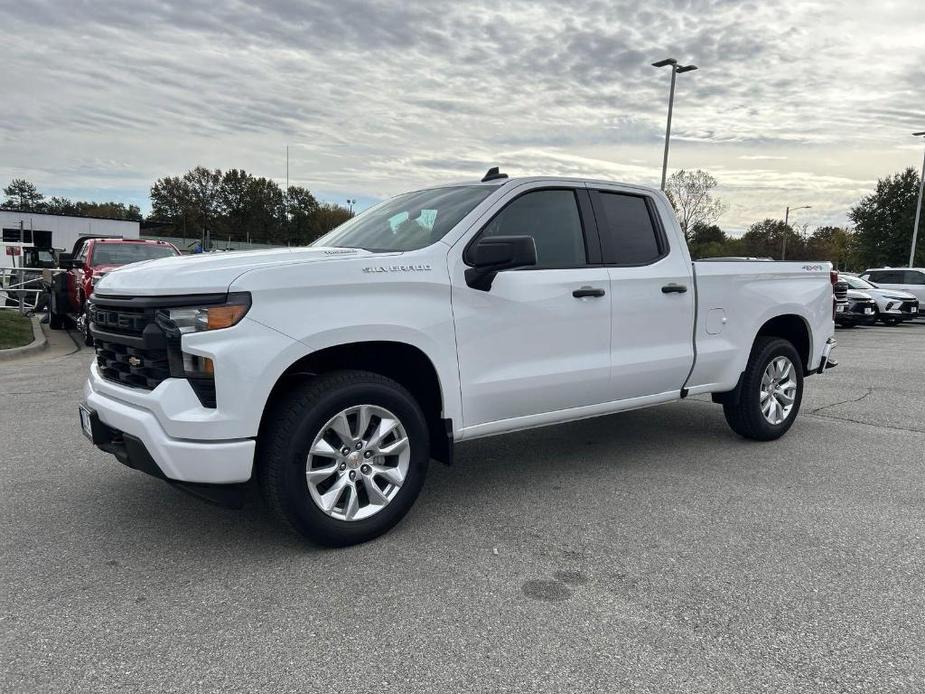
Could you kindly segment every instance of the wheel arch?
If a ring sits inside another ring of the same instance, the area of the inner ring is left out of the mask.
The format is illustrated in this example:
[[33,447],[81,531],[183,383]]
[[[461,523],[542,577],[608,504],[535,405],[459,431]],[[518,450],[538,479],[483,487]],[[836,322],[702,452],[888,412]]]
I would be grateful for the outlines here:
[[269,395],[261,417],[260,432],[264,429],[270,404],[303,381],[323,373],[346,369],[367,371],[387,377],[406,387],[420,405],[427,419],[431,443],[431,457],[447,464],[452,463],[452,420],[444,417],[447,409],[446,393],[435,364],[422,349],[406,342],[387,340],[373,340],[342,343],[321,348],[303,356],[287,367],[277,379]]
[[759,329],[752,343],[752,349],[760,337],[778,337],[786,340],[793,344],[799,355],[802,363],[804,376],[808,374],[810,370],[812,355],[812,332],[806,319],[800,315],[791,313],[779,315],[767,320]]
[[[769,318],[760,326],[750,344],[746,367],[759,339],[763,337],[777,337],[788,341],[793,344],[800,358],[804,376],[810,375],[810,371],[812,355],[812,332],[805,317],[795,313],[786,313]],[[711,393],[713,403],[727,404],[737,404],[740,396],[742,379],[744,367],[733,390]]]

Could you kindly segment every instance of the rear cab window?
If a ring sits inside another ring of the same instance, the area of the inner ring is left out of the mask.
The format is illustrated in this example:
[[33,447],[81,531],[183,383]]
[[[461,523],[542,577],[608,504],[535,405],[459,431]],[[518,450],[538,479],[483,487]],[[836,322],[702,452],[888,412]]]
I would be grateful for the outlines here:
[[605,265],[641,266],[650,265],[668,254],[668,244],[658,219],[653,200],[649,196],[602,190],[591,191],[591,198],[600,236]]

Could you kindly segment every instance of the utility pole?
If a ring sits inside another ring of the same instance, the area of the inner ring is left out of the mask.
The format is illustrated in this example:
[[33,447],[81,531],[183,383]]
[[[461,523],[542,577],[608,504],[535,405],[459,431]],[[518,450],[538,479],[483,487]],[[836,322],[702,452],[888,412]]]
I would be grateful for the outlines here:
[[680,66],[674,58],[668,58],[652,64],[652,66],[659,68],[667,66],[671,66],[671,76],[668,111],[665,141],[661,182],[661,189],[664,191],[666,183],[670,138],[673,110],[673,103],[674,99],[677,74],[697,70],[697,66],[693,65]]
[[[922,175],[921,175],[915,215],[911,248],[910,250],[909,267],[912,268],[914,264],[916,245],[923,200],[923,189],[925,189],[925,159],[923,159]],[[925,131],[912,134],[917,137],[921,136],[925,137]]]

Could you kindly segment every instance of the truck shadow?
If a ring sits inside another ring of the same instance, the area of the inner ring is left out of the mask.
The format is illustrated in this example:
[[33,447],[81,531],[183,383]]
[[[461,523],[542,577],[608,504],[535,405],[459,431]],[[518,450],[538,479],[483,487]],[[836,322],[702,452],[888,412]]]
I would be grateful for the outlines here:
[[[554,488],[558,485],[619,485],[621,476],[635,468],[672,467],[706,454],[718,438],[734,438],[724,422],[720,409],[703,402],[689,402],[630,412],[484,439],[458,445],[454,464],[448,467],[432,461],[428,481],[409,516],[389,536],[426,534],[435,515],[446,524],[462,523],[478,506],[499,504],[498,494],[529,493],[529,489]],[[254,558],[330,551],[310,544],[276,522],[263,503],[256,485],[249,488],[244,509],[227,509],[206,503],[162,482],[127,470],[104,477],[96,487],[88,488],[83,503],[95,507],[102,525],[131,528],[125,539],[133,544],[161,545],[161,552],[200,552],[220,558],[230,548]],[[684,456],[665,456],[666,448],[685,450]],[[164,535],[171,537],[172,549],[163,548]]]

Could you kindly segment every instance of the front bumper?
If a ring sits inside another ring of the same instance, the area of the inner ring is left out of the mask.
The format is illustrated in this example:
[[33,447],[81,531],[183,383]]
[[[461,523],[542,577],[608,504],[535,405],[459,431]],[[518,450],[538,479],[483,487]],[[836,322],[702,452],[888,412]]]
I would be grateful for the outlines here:
[[[861,307],[849,307],[844,311],[835,313],[835,321],[836,325],[874,325],[878,319],[878,314],[874,307],[863,306]],[[865,313],[864,310],[870,310],[870,313]]]
[[92,374],[85,387],[85,406],[95,413],[106,432],[110,433],[109,440],[93,440],[98,447],[113,454],[129,466],[171,481],[206,484],[234,484],[248,481],[251,477],[256,443],[254,439],[225,440],[200,440],[170,437],[164,430],[155,415],[150,411],[117,399],[94,388],[95,379]]

